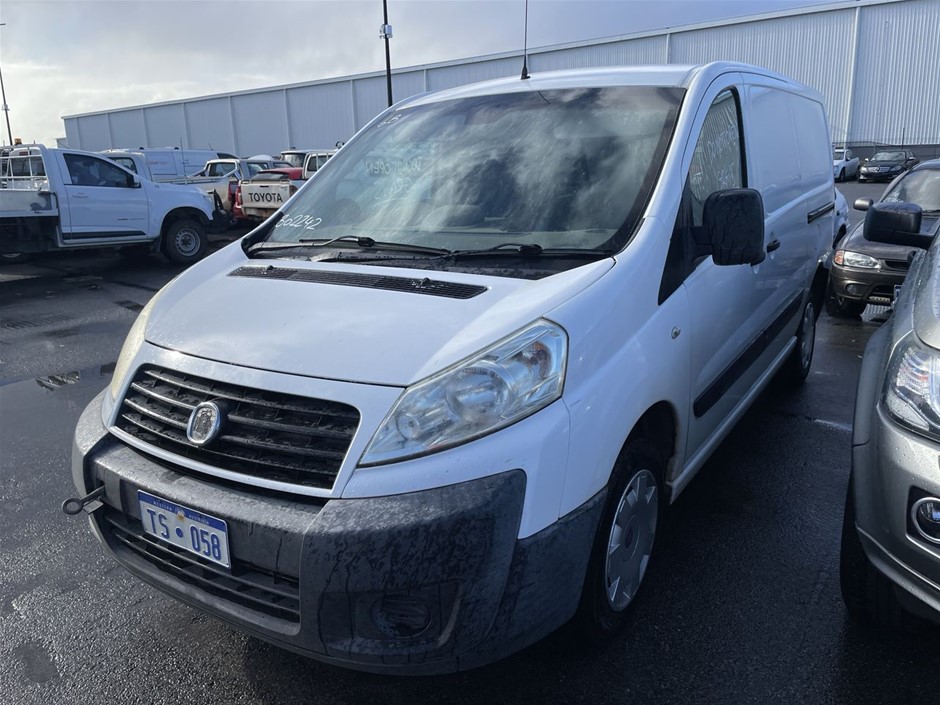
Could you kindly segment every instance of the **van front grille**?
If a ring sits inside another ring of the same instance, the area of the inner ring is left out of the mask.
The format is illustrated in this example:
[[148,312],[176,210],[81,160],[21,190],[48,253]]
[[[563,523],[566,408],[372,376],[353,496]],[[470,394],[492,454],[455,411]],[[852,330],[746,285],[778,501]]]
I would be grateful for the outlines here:
[[[122,401],[116,426],[144,443],[174,454],[245,476],[316,488],[331,488],[360,420],[358,410],[346,404],[221,383],[148,365],[139,370]],[[215,438],[200,447],[187,438],[187,428],[192,411],[199,403],[215,401],[221,410],[221,426]]]

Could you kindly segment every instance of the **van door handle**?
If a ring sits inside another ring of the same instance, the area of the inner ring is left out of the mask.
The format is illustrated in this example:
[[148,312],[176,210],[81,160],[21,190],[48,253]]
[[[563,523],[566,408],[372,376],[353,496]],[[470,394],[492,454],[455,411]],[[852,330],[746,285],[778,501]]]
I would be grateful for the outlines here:
[[85,199],[89,198],[89,195],[84,193],[77,193],[72,195],[73,198],[81,199]]
[[766,248],[767,254],[775,251],[779,248],[781,244],[779,239],[775,239],[769,243]]

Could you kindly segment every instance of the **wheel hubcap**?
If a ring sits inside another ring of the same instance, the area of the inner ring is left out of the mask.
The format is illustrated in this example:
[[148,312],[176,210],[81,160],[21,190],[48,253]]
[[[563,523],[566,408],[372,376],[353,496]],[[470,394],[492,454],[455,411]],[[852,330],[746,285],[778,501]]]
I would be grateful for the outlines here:
[[177,249],[182,255],[187,256],[194,254],[198,251],[199,245],[199,237],[192,229],[183,229],[178,232],[175,237],[175,242]]
[[815,334],[815,318],[813,305],[810,303],[804,308],[804,315],[802,323],[802,335],[800,355],[802,367],[805,369],[809,367],[813,357]]
[[647,470],[639,470],[626,486],[615,513],[608,542],[606,568],[606,584],[607,596],[610,607],[616,611],[622,611],[630,604],[644,576],[652,549],[658,521],[658,492],[654,476]]

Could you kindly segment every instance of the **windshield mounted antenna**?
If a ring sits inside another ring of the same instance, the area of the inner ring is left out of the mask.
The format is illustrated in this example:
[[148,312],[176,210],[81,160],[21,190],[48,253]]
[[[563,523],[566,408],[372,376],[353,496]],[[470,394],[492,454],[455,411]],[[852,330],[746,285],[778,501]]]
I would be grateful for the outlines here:
[[525,0],[524,38],[523,57],[523,64],[521,74],[521,80],[525,80],[529,79],[529,75],[527,67],[527,24],[528,4],[528,0]]

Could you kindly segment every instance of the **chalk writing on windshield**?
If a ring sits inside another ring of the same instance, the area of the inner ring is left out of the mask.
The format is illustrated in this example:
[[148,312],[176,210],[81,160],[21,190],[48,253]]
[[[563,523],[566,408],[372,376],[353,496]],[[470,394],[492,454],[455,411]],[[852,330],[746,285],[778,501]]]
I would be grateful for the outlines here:
[[309,215],[297,215],[295,216],[288,216],[283,218],[276,223],[275,228],[287,227],[298,228],[302,228],[308,230],[314,230],[323,222],[322,218]]
[[424,168],[424,163],[422,157],[413,157],[413,158],[390,161],[382,158],[371,160],[365,160],[364,165],[367,174],[371,176],[385,176],[389,175],[404,176],[414,176],[421,173]]

